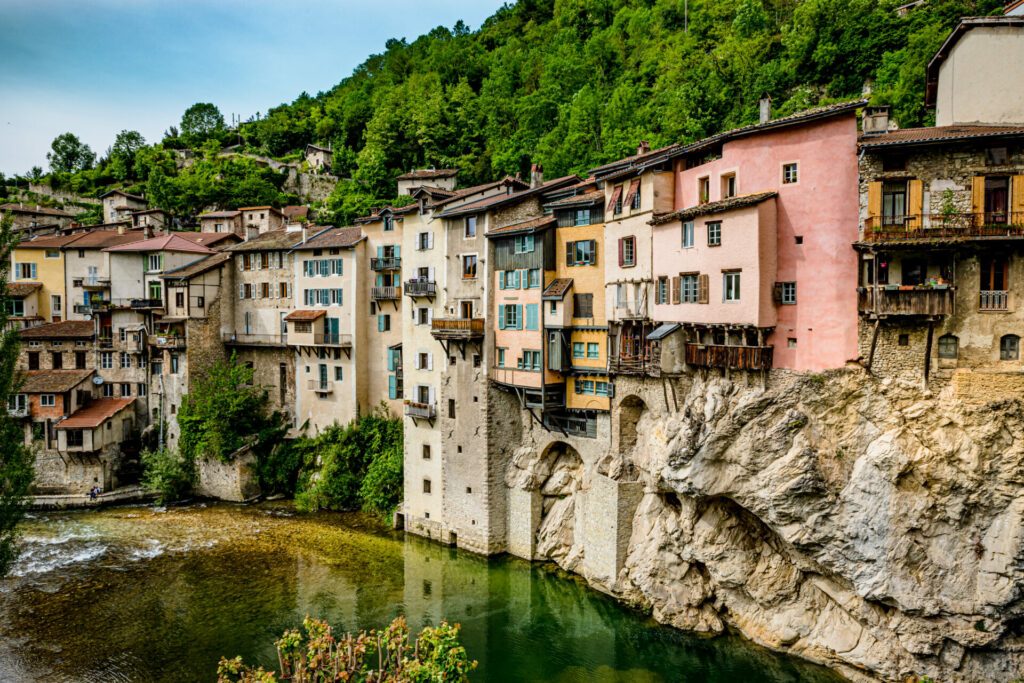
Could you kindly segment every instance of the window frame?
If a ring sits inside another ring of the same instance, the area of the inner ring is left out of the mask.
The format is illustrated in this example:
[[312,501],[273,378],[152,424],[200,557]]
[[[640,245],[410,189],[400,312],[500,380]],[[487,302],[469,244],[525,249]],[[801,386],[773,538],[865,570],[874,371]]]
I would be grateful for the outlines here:
[[[728,270],[722,272],[722,282],[723,286],[722,295],[722,299],[723,303],[739,303],[741,300],[741,270]],[[734,284],[729,284],[731,280]]]
[[722,243],[722,223],[721,219],[716,221],[707,221],[705,224],[707,235],[707,243],[709,247],[719,247]]
[[799,162],[794,161],[792,162],[784,162],[782,165],[782,170],[781,185],[794,185],[799,183]]

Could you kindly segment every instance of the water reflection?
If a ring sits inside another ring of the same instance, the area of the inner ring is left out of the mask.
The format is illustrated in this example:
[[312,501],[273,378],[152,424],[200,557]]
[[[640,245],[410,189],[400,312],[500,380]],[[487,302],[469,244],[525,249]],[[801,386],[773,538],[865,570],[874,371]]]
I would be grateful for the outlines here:
[[13,576],[0,583],[0,680],[107,681],[212,681],[219,656],[237,654],[270,667],[276,660],[272,640],[307,614],[328,619],[341,629],[380,627],[401,612],[413,628],[447,619],[462,623],[465,646],[480,665],[476,681],[836,681],[829,672],[755,648],[737,639],[702,639],[664,628],[565,577],[514,559],[488,560],[382,530],[360,516],[295,517],[279,506],[253,507],[211,506],[158,513],[146,508],[40,516],[27,525],[25,550]]

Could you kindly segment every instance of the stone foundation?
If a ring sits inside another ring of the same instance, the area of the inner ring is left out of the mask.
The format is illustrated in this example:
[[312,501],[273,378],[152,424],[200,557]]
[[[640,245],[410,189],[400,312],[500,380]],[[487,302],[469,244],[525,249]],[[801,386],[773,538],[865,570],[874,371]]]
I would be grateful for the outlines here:
[[202,459],[197,462],[198,481],[196,487],[196,492],[199,496],[234,502],[242,502],[251,500],[259,496],[261,492],[258,485],[255,468],[256,460],[255,455],[248,451],[235,453],[230,462],[225,463],[214,459]]

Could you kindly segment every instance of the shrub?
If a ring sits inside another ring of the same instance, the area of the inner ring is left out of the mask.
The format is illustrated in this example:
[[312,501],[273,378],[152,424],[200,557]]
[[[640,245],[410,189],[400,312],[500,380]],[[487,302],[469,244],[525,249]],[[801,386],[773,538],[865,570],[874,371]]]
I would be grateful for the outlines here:
[[[304,632],[289,630],[276,642],[281,679],[297,683],[311,683],[325,681],[366,681],[383,680],[400,682],[467,681],[469,672],[476,668],[477,662],[469,660],[467,652],[459,640],[460,627],[443,622],[437,627],[425,627],[412,645],[405,618],[399,616],[383,631],[364,631],[354,636],[348,633],[336,638],[327,622],[308,618],[303,623]],[[218,667],[218,683],[272,683],[279,679],[272,673],[245,665],[240,656],[230,660],[222,658]]]
[[154,450],[144,450],[141,454],[143,469],[142,485],[148,490],[157,494],[157,501],[161,505],[181,499],[189,494],[195,479],[195,463],[177,452],[166,448]]

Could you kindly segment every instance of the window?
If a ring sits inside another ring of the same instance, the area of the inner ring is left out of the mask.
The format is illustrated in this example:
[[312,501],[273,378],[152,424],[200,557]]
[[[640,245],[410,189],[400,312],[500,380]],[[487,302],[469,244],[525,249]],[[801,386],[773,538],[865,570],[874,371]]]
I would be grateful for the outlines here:
[[132,385],[129,383],[120,383],[120,397],[130,397],[132,394]]
[[465,279],[475,279],[477,276],[477,256],[473,254],[462,256],[462,277]]
[[585,346],[583,342],[573,342],[573,358],[581,359],[584,358],[585,352]]
[[159,281],[151,281],[148,286],[149,299],[156,301],[162,300],[162,283]]
[[18,299],[8,299],[7,306],[8,314],[15,317],[21,317],[25,315],[24,310],[24,300]]
[[504,311],[504,327],[507,329],[515,329],[519,328],[519,313],[520,307],[515,305],[506,305],[501,307]]
[[394,230],[394,222],[393,217],[389,216],[385,216],[383,219],[383,232],[389,232]]
[[[196,307],[201,309],[205,307],[205,298],[202,296],[198,296],[196,299]],[[285,289],[286,285],[283,283],[281,283],[281,297],[285,296]]]
[[573,318],[593,318],[593,294],[574,294],[574,305]]
[[884,181],[882,187],[882,223],[886,226],[902,225],[907,209],[907,193],[908,187],[906,181]]
[[722,200],[736,196],[737,186],[735,173],[726,174],[721,177],[721,192]]
[[638,186],[635,190],[631,188],[633,192],[632,197],[630,204],[631,210],[637,210],[641,208],[641,195]]
[[416,324],[421,325],[425,325],[430,324],[430,310],[426,307],[421,307],[416,309],[415,316]]
[[782,282],[780,285],[780,303],[784,305],[794,305],[797,303],[796,292],[796,282]]
[[417,235],[417,250],[427,250],[432,248],[432,243],[431,234],[427,232],[422,232]]
[[694,273],[680,275],[680,303],[697,303],[698,299],[699,283],[699,274]]
[[1003,336],[1000,340],[1000,360],[1019,360],[1019,343],[1020,337],[1013,334],[1009,334]]
[[535,249],[535,239],[534,235],[521,235],[514,238],[514,254],[532,253]]
[[422,459],[427,460],[431,460],[431,450],[430,445],[424,444],[422,446]]
[[147,394],[147,384],[139,382],[141,383],[137,383],[137,395],[144,398]]
[[525,309],[525,329],[530,330],[539,330],[539,304],[526,304]]
[[148,254],[148,271],[151,272],[161,271],[163,264],[163,255],[158,253],[157,254]]
[[669,287],[668,278],[663,276],[658,278],[655,295],[655,304],[668,304]]
[[938,357],[941,359],[957,359],[958,355],[958,337],[951,334],[942,335],[938,340]]
[[540,288],[540,269],[530,269],[528,272],[528,288]]
[[692,248],[694,245],[694,221],[685,221],[682,225],[682,248]]
[[42,394],[40,397],[40,407],[55,407],[55,394]]
[[455,419],[456,415],[456,403],[454,399],[448,399],[448,417],[451,419]]
[[477,216],[470,216],[465,219],[464,239],[470,239],[475,238],[477,234]]
[[613,192],[615,200],[613,210],[614,215],[620,215],[623,210],[623,187],[618,185]]
[[343,368],[340,366],[336,366],[335,369],[334,376],[335,381],[339,382],[343,381]]
[[497,367],[505,367],[506,361],[506,356],[507,348],[497,348]]
[[788,163],[782,165],[782,184],[795,184],[798,180],[798,163]]
[[178,354],[171,354],[170,359],[170,374],[178,374],[179,370],[179,358]]
[[100,353],[101,363],[101,369],[113,369],[114,363],[113,356],[113,352],[105,351]]
[[423,479],[422,487],[424,494],[431,494],[431,481],[428,479]]
[[573,266],[592,265],[596,263],[596,240],[581,240],[583,241],[567,242],[566,246],[567,266]]
[[521,360],[521,368],[525,370],[534,371],[540,371],[541,367],[541,352],[537,350],[524,350],[522,359]]
[[12,413],[25,413],[27,410],[27,395],[23,394],[11,394],[8,399],[8,410]]
[[574,219],[574,226],[587,226],[591,224],[591,210],[588,208],[584,208],[575,210]]
[[60,259],[60,253],[58,249],[46,249],[44,253],[45,259]]
[[721,221],[714,221],[706,223],[708,246],[721,246]]
[[391,327],[390,322],[390,314],[380,314],[377,316],[378,328],[378,332],[385,332],[390,331]]
[[636,265],[636,239],[633,235],[619,239],[619,263],[620,267],[631,267]]
[[599,359],[599,344],[595,342],[587,342],[587,359]]
[[120,366],[123,370],[131,367],[131,356],[125,352],[120,352]]
[[736,302],[740,301],[740,277],[741,273],[738,271],[723,272],[723,301],[728,302]]
[[32,280],[36,279],[37,269],[37,265],[33,263],[20,263],[15,265],[16,274],[18,279]]
[[431,369],[432,365],[430,354],[426,352],[419,352],[416,358],[417,362],[416,369]]
[[54,352],[51,352],[51,367],[56,370],[63,369],[63,354],[58,351]]
[[1006,224],[1008,220],[1009,198],[1009,176],[986,176],[984,180],[984,224]]
[[51,311],[53,315],[60,315],[62,311],[62,300],[61,295],[51,295]]
[[702,204],[710,202],[710,177],[703,177],[698,179],[698,203]]
[[552,316],[557,314],[557,301],[553,300],[551,301],[550,302],[549,308],[549,312]]

